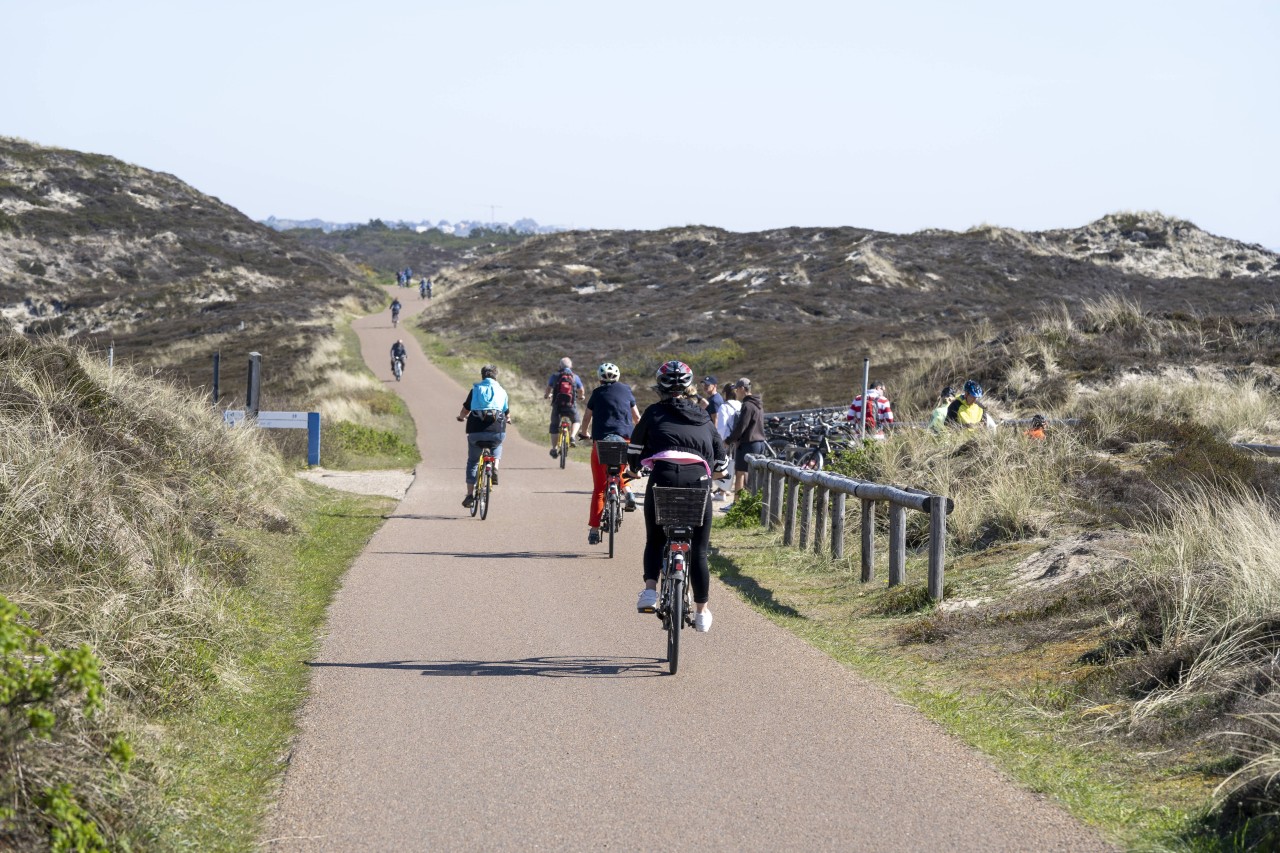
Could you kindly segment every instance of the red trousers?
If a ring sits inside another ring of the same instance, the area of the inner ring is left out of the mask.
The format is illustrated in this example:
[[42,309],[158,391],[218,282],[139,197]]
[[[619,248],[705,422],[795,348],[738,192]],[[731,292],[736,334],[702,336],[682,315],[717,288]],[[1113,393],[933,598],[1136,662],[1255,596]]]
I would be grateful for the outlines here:
[[[593,491],[589,514],[589,527],[597,529],[600,525],[600,520],[604,506],[608,474],[608,468],[599,462],[595,442],[593,441],[590,461],[593,477]],[[630,491],[628,481],[623,477],[623,490],[624,494]]]

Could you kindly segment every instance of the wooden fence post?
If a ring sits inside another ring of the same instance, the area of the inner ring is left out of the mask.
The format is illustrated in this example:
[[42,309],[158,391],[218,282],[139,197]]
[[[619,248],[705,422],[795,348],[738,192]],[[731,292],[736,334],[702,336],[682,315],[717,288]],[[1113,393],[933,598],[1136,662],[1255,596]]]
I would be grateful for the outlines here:
[[813,539],[813,548],[815,553],[821,553],[826,540],[830,508],[830,489],[825,487],[819,487],[817,493],[817,505],[814,515],[815,527]]
[[895,503],[890,503],[889,508],[889,587],[896,586],[905,582],[905,554],[906,508]]
[[803,493],[804,499],[801,514],[800,526],[799,547],[805,550],[809,545],[814,524],[815,488],[811,482],[803,486]]
[[834,560],[844,559],[845,534],[845,518],[846,496],[844,492],[836,492],[831,503],[831,555]]
[[789,546],[795,543],[795,531],[797,520],[799,481],[787,478],[787,488],[786,511],[784,523],[784,529],[783,544]]
[[930,515],[929,571],[928,583],[929,597],[936,602],[943,599],[947,503],[947,498],[939,496],[935,496],[930,499],[929,511]]
[[874,500],[868,499],[862,499],[861,530],[861,582],[870,582],[875,574],[873,570],[875,555],[874,537],[876,509]]

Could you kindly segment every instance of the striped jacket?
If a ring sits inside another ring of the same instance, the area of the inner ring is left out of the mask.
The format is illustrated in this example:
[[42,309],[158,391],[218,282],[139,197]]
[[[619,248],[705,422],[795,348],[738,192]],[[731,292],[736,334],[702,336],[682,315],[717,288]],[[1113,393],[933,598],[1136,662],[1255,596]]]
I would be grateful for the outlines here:
[[875,431],[880,431],[894,422],[894,418],[890,402],[887,398],[875,391],[871,391],[868,396],[871,404],[870,411],[864,415],[864,401],[862,395],[856,396],[849,407],[847,414],[847,420],[856,424],[866,416],[868,428]]

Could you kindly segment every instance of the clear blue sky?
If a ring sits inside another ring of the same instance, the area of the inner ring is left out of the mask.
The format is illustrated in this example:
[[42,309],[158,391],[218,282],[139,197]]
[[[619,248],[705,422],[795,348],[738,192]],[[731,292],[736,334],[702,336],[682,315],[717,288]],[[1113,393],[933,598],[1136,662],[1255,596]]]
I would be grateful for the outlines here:
[[1205,2],[843,2],[490,0],[177,2],[0,0],[0,133],[49,145],[102,153],[171,173],[256,218],[455,219],[521,218],[574,227],[652,228],[699,223],[744,231],[792,225],[852,225],[899,232],[990,223],[1025,229],[1077,226],[1116,210],[1162,210],[1222,235],[1280,248],[1280,3],[1268,0]]

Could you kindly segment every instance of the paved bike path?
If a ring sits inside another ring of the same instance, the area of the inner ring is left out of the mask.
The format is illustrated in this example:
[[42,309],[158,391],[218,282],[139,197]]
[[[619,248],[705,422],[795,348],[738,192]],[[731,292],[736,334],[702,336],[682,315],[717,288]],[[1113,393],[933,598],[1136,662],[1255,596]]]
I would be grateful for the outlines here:
[[[983,758],[877,687],[870,685],[753,611],[719,582],[712,586],[713,629],[705,636],[685,631],[679,675],[666,676],[664,635],[656,618],[634,612],[644,534],[640,512],[627,516],[613,561],[585,541],[590,472],[577,462],[562,471],[545,449],[509,433],[489,520],[472,519],[463,507],[465,440],[455,417],[466,391],[427,362],[412,337],[391,328],[386,312],[356,322],[367,363],[404,396],[415,419],[423,461],[405,498],[353,566],[333,604],[282,794],[266,835],[271,850],[585,849],[1100,850],[1108,846],[1053,805],[1007,781]],[[390,378],[389,347],[402,336],[411,355],[401,384]],[[514,413],[540,423],[547,411]],[[406,298],[404,319],[423,306]]]

